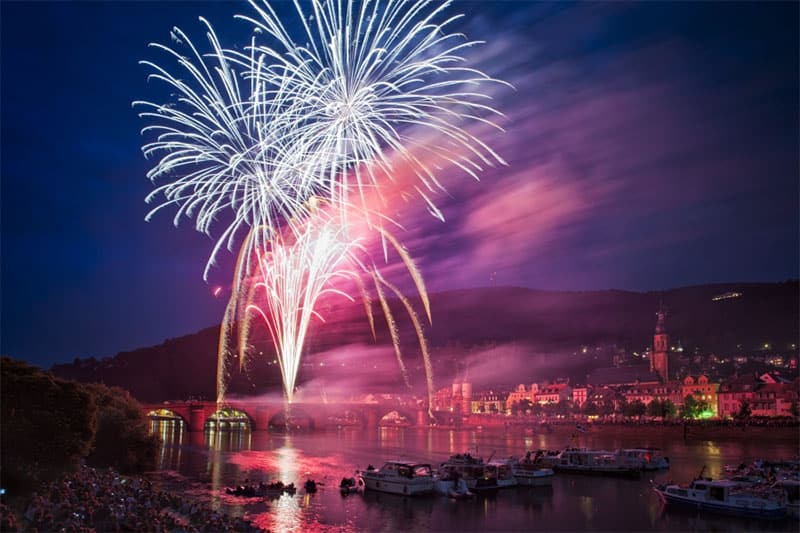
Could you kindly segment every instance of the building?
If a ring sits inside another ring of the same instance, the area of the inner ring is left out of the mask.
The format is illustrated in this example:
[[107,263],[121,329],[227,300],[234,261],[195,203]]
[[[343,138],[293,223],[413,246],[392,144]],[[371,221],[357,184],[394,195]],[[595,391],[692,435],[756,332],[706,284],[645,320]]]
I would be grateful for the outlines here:
[[718,416],[721,418],[733,418],[739,413],[744,403],[748,405],[752,403],[756,389],[764,383],[752,374],[740,377],[735,377],[723,382],[720,386],[717,394],[718,398]]
[[661,308],[657,314],[657,321],[654,338],[653,349],[650,355],[650,370],[658,375],[662,382],[669,382],[668,355],[668,335],[665,328],[665,312]]
[[681,385],[681,396],[683,400],[688,396],[693,396],[699,402],[705,402],[711,410],[714,416],[718,416],[718,400],[717,395],[720,385],[716,383],[710,383],[708,377],[704,375],[700,375],[696,379],[692,376],[686,376]]
[[435,411],[452,411],[453,403],[453,395],[451,387],[445,387],[435,392],[434,396],[432,409]]
[[539,391],[539,386],[534,382],[529,389],[523,384],[519,384],[515,390],[509,393],[506,402],[506,408],[509,412],[514,404],[522,402],[526,400],[532,403],[534,402],[534,397]]
[[646,383],[636,383],[620,387],[619,391],[628,403],[632,403],[636,401],[640,401],[646,405],[655,400],[662,402],[668,400],[675,406],[679,406],[683,404],[683,398],[681,388],[679,382],[669,382],[665,383],[655,382],[648,382]]
[[572,400],[574,404],[579,408],[583,408],[583,407],[587,400],[589,391],[589,388],[585,386],[578,386],[573,388],[572,393]]
[[482,392],[477,394],[476,398],[472,399],[471,404],[471,413],[476,414],[506,414],[506,402],[508,394],[492,391],[487,392]]
[[571,395],[572,389],[567,383],[554,383],[545,385],[535,394],[533,396],[533,402],[543,405],[546,404],[556,404],[568,400]]

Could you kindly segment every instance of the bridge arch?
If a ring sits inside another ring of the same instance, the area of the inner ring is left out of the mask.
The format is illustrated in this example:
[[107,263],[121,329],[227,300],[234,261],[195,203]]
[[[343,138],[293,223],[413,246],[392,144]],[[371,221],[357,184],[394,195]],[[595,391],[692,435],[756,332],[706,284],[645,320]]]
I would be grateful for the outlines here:
[[316,425],[314,416],[304,408],[293,406],[288,412],[285,410],[280,410],[273,414],[269,420],[267,429],[271,431],[290,431],[314,430]]
[[401,408],[394,408],[387,411],[384,410],[378,411],[383,413],[378,420],[378,425],[382,427],[402,427],[415,426],[417,422],[417,413]]
[[244,411],[229,407],[225,407],[214,412],[206,418],[203,426],[204,430],[214,430],[218,431],[235,430],[252,430],[254,427],[253,419]]
[[154,422],[172,422],[184,429],[188,428],[188,422],[184,417],[172,410],[163,408],[149,410],[146,414],[147,417],[150,421],[152,427]]
[[340,409],[327,412],[325,418],[321,421],[325,428],[330,429],[359,428],[368,427],[370,416],[363,410],[348,408],[345,407]]

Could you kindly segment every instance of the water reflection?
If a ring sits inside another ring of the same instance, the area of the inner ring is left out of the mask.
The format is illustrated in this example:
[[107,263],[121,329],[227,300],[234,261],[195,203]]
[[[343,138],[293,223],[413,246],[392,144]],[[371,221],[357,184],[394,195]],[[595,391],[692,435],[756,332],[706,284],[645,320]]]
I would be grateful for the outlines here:
[[[598,448],[656,446],[671,458],[671,471],[648,473],[639,480],[557,475],[551,487],[518,488],[501,491],[494,498],[457,501],[442,497],[412,498],[376,493],[343,497],[338,493],[338,482],[358,469],[390,459],[405,457],[438,464],[450,455],[467,451],[485,458],[519,455],[530,449],[558,449],[568,442],[571,431],[554,428],[553,432],[530,435],[519,432],[391,428],[346,430],[324,433],[275,434],[251,430],[187,432],[174,423],[153,425],[165,442],[163,468],[178,468],[189,493],[197,494],[228,514],[253,516],[260,527],[273,531],[290,532],[323,530],[350,531],[385,530],[389,531],[518,530],[637,530],[796,531],[796,523],[769,523],[664,509],[649,482],[686,481],[694,477],[705,464],[710,475],[717,476],[725,464],[745,462],[764,457],[792,457],[798,448],[797,436],[785,441],[684,442],[680,433],[657,429],[618,430],[614,428],[582,436],[578,445]],[[280,480],[298,486],[295,496],[284,495],[273,500],[236,498],[224,495],[224,488],[247,481],[254,484]],[[302,485],[309,477],[320,483],[318,493],[306,494]]]
[[179,468],[180,464],[185,429],[185,425],[180,418],[151,418],[149,427],[150,433],[158,436],[162,444],[161,445],[157,460],[157,469],[162,470],[174,470]]
[[205,448],[218,452],[231,452],[251,449],[252,441],[252,433],[248,427],[233,429],[218,430],[211,426],[203,432]]
[[[282,533],[296,531],[300,526],[299,514],[300,510],[298,499],[284,494],[273,505],[273,520],[271,529]],[[276,462],[278,470],[278,477],[286,483],[294,482],[299,484],[298,467],[298,454],[292,445],[291,437],[287,436],[283,447],[276,451]]]

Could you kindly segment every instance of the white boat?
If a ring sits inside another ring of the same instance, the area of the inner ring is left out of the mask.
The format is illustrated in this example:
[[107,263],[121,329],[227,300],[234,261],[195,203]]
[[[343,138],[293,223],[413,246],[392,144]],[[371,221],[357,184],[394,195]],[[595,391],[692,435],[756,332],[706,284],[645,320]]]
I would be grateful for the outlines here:
[[508,460],[505,461],[498,460],[494,461],[490,461],[487,465],[487,471],[490,477],[496,478],[498,488],[507,488],[516,487],[518,483],[513,471],[513,467]]
[[434,476],[434,493],[457,499],[473,498],[474,494],[469,489],[466,481],[462,478],[441,477],[440,475],[436,474]]
[[670,467],[669,459],[661,454],[657,448],[631,448],[627,449],[622,449],[618,452],[624,460],[628,460],[632,462],[641,464],[641,469],[647,471],[667,469]]
[[723,479],[713,480],[706,478],[701,478],[693,481],[687,486],[668,484],[654,486],[654,489],[665,504],[685,505],[712,512],[760,518],[778,519],[784,517],[787,511],[785,496],[771,492],[759,491],[753,491],[735,482]]
[[469,489],[474,492],[485,493],[497,491],[498,487],[497,478],[487,467],[482,458],[474,457],[468,454],[459,454],[451,456],[448,460],[440,465],[439,470],[439,476],[443,479],[464,479]]
[[640,477],[642,469],[641,463],[627,459],[616,452],[600,450],[590,450],[583,448],[568,448],[561,452],[557,461],[554,466],[554,470],[558,472],[589,474],[595,474],[625,477]]
[[539,486],[550,485],[555,472],[552,468],[543,467],[541,463],[530,457],[530,452],[526,457],[520,460],[513,458],[509,458],[506,462],[511,467],[513,475],[518,485],[523,486]]
[[[558,450],[554,451],[550,450],[538,450],[534,452],[529,451],[526,455],[526,459],[533,462],[540,467],[545,468],[553,468],[558,461],[562,452]],[[535,453],[532,459],[531,457],[531,453]]]
[[434,480],[431,468],[429,464],[400,461],[388,461],[379,469],[369,468],[361,473],[365,485],[364,489],[403,495],[416,495],[432,493],[434,489]]

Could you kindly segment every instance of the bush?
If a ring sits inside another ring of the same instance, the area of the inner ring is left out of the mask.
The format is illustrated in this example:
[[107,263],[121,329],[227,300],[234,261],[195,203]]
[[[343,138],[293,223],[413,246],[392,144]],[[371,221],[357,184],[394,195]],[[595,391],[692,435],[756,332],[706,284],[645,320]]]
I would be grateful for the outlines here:
[[80,384],[60,379],[22,362],[3,357],[0,361],[0,409],[1,417],[0,446],[1,451],[0,468],[3,487],[10,491],[19,490],[42,481],[53,479],[65,471],[74,468],[90,450],[95,431],[95,408],[93,396]]
[[87,463],[96,467],[110,467],[123,473],[139,472],[153,469],[159,442],[157,437],[149,434],[147,418],[143,415],[141,407],[124,389],[96,384],[84,385],[93,395],[97,409],[96,418],[96,430],[93,448],[87,458]]
[[0,362],[0,485],[15,494],[27,492],[42,482],[55,479],[67,471],[74,470],[83,459],[97,467],[112,467],[122,472],[130,473],[154,468],[158,442],[157,437],[149,435],[147,420],[138,403],[124,389],[107,387],[103,385],[86,385],[54,377],[50,374],[23,362],[4,357]]

